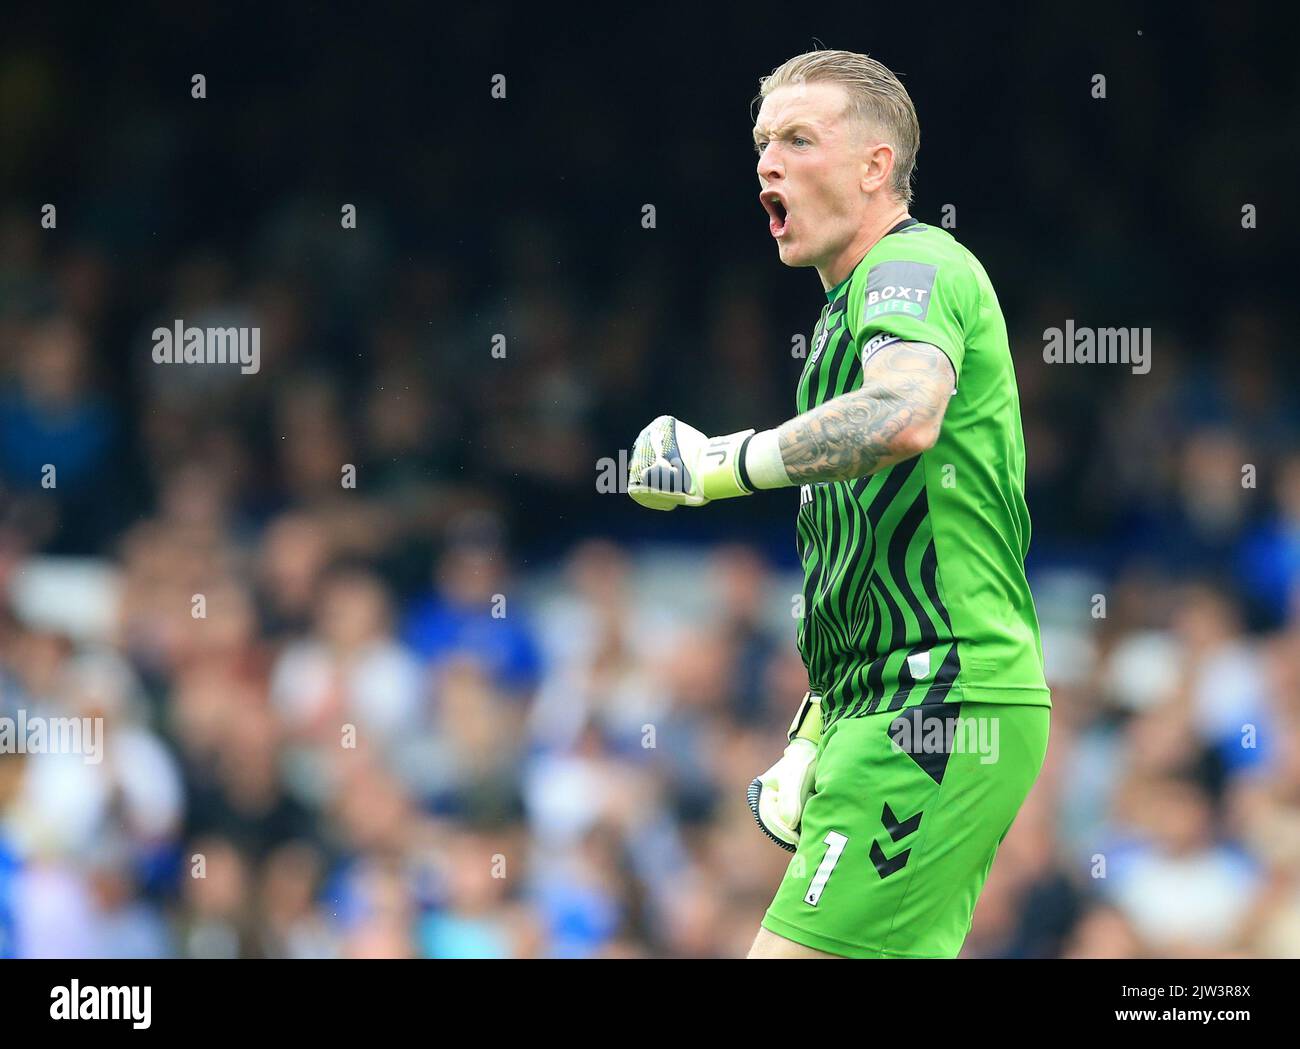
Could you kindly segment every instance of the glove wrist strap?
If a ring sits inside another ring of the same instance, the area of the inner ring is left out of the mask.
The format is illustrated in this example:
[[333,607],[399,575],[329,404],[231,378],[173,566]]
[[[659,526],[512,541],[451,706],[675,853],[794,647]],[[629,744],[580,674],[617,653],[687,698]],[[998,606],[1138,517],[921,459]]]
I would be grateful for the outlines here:
[[758,432],[750,429],[727,435],[710,438],[697,466],[701,493],[709,500],[728,498],[752,494],[755,490],[788,487],[793,483],[787,476],[776,429]]
[[728,435],[710,438],[701,456],[697,467],[700,490],[707,499],[712,500],[742,496],[752,494],[753,489],[743,468],[745,448],[756,431],[750,429]]
[[820,696],[810,691],[803,697],[789,728],[787,736],[788,741],[792,741],[796,738],[804,738],[815,744],[820,740],[822,721],[820,706]]

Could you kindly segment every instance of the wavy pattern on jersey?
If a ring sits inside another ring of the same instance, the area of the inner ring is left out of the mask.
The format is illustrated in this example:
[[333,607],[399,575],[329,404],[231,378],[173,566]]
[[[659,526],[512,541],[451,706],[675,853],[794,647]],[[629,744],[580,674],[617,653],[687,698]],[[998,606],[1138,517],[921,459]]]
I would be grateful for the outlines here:
[[[812,503],[801,506],[796,529],[798,553],[805,572],[803,599],[805,614],[799,621],[798,644],[811,677],[813,670],[807,653],[813,650],[824,653],[829,651],[829,642],[820,635],[827,630],[833,635],[838,633],[835,623],[815,622],[809,611],[818,607],[823,590],[822,570],[827,561],[828,539],[824,529],[811,527],[812,517],[804,512],[826,497],[827,485],[814,485],[811,489]],[[848,296],[841,296],[835,304],[826,306],[813,334],[812,352],[802,375],[796,397],[797,403],[819,403],[835,395],[830,384],[831,374],[838,375],[845,370],[845,362],[853,359],[853,340],[844,325],[844,307]],[[840,637],[840,647],[847,647],[847,638]]]
[[[805,571],[804,616],[799,625],[799,646],[813,687],[822,693],[823,720],[827,726],[842,716],[855,716],[942,700],[960,672],[960,660],[948,612],[940,596],[937,562],[922,459],[918,457],[866,478],[812,485],[797,519],[797,547]],[[861,368],[843,316],[844,295],[825,310],[812,339],[814,348],[800,381],[796,399],[800,413],[861,385]],[[918,681],[909,657],[929,659]]]

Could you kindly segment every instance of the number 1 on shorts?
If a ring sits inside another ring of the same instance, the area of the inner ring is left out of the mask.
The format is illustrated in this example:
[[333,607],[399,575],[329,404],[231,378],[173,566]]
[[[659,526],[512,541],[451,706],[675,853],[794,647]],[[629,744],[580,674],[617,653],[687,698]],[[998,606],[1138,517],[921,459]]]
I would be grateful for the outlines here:
[[816,906],[825,887],[846,846],[848,837],[836,831],[829,831],[823,841],[828,847],[823,859],[814,876],[803,902]]

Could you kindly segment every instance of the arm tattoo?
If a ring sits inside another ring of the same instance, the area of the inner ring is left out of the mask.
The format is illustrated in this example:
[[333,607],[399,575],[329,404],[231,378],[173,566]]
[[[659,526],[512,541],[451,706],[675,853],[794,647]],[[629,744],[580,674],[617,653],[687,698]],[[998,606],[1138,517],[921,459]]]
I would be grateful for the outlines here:
[[789,479],[795,483],[846,480],[865,476],[914,455],[918,436],[934,441],[956,381],[949,357],[937,348],[923,343],[897,342],[876,352],[865,362],[862,388],[843,394],[790,420],[778,428],[779,446]]

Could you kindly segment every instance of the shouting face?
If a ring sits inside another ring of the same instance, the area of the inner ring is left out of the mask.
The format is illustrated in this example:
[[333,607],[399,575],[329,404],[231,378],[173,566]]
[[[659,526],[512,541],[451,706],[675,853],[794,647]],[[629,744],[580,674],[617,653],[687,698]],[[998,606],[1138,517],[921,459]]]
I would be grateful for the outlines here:
[[776,88],[764,99],[753,131],[758,157],[757,172],[761,187],[760,200],[768,215],[771,234],[776,239],[781,260],[789,267],[816,266],[824,279],[841,268],[869,218],[872,199],[884,183],[893,160],[891,148],[879,142],[868,127],[850,111],[847,90],[835,83],[803,83]]

